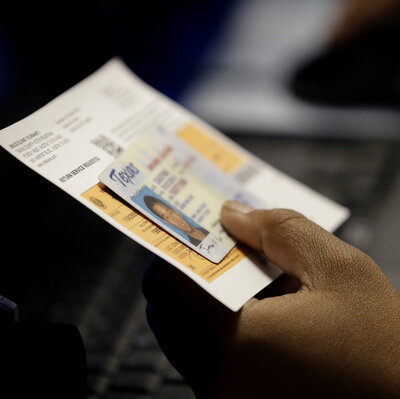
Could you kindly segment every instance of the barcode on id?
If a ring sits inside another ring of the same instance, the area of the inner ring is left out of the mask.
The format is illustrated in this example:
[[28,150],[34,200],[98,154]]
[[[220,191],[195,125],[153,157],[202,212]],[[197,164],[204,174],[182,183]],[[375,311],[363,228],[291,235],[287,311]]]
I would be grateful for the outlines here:
[[250,165],[245,165],[244,167],[240,168],[240,169],[234,176],[235,179],[242,183],[246,183],[252,179],[257,175],[260,173],[257,169]]

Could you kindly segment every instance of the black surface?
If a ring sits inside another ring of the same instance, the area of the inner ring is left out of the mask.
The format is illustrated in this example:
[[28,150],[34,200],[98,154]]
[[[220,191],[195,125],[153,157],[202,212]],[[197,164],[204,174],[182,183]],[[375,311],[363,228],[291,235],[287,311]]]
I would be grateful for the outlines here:
[[[5,212],[3,226],[7,233],[3,253],[13,255],[1,281],[2,293],[19,303],[21,320],[37,320],[72,323],[79,327],[86,347],[88,358],[88,397],[122,397],[128,393],[148,397],[169,397],[180,392],[183,398],[192,398],[192,394],[178,373],[172,371],[147,326],[144,317],[144,304],[140,288],[142,274],[152,257],[150,253],[107,224],[76,201],[24,167],[3,151],[1,159],[3,166],[3,205]],[[335,234],[366,252],[375,259],[396,287],[400,289],[400,249],[397,244],[400,220],[398,206],[400,202],[400,142],[382,141],[284,139],[264,137],[252,137],[243,135],[232,138],[259,157],[317,191],[350,208],[352,216]],[[25,179],[26,186],[13,179],[10,170],[14,170]]]

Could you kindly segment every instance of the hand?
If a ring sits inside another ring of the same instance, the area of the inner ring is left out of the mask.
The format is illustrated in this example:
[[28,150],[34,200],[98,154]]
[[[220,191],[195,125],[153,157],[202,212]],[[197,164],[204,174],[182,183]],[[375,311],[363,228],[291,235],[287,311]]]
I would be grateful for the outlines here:
[[[184,275],[166,263],[158,262],[150,269],[143,286],[148,302],[148,321],[167,356],[192,387],[198,398],[285,398],[304,397],[311,398],[400,397],[400,296],[375,263],[365,254],[340,240],[296,212],[285,210],[253,210],[239,203],[229,202],[222,208],[221,221],[231,234],[254,249],[262,251],[286,274],[271,285],[269,295],[263,299],[252,299],[237,313],[231,312],[212,298]],[[299,283],[287,285],[288,280]]]

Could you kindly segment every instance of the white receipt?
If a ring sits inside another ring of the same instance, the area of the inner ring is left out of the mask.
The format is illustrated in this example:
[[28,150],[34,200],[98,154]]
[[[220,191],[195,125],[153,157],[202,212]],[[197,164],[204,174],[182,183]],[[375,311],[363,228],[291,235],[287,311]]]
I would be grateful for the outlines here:
[[[172,232],[162,228],[99,181],[99,175],[110,167],[121,154],[145,132],[167,131],[173,140],[177,140],[208,163],[222,175],[242,188],[243,200],[254,201],[257,207],[272,208],[292,208],[302,213],[329,231],[333,231],[349,217],[347,209],[310,189],[255,157],[218,131],[138,79],[120,59],[113,59],[93,74],[33,114],[0,132],[0,144],[16,158],[65,191],[126,235],[175,266],[233,311],[237,311],[252,297],[281,273],[277,268],[253,256],[249,249],[234,243],[222,260],[216,263],[206,258],[177,238]],[[158,169],[158,178],[163,179],[161,185],[153,188],[157,195],[162,197],[164,193],[159,190],[163,184],[182,188],[181,197],[171,198],[179,209],[187,198],[187,209],[190,209],[190,189],[185,191],[175,175],[170,164],[164,174]],[[190,216],[195,220],[206,220],[206,208],[215,212],[220,211],[205,201],[193,201]],[[216,183],[211,179],[210,186]]]

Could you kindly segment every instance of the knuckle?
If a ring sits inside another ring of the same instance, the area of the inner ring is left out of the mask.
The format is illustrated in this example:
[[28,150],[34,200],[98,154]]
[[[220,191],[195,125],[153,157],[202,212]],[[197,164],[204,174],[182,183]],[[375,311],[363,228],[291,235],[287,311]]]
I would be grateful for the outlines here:
[[306,236],[309,236],[309,230],[311,229],[310,222],[301,214],[297,212],[292,210],[282,209],[277,209],[272,211],[272,228],[275,234],[279,235],[283,239],[293,243],[296,242],[303,241]]
[[287,227],[293,227],[293,224],[296,224],[301,223],[302,220],[305,220],[305,217],[303,215],[296,211],[288,209],[273,209],[270,213],[273,223],[276,227],[280,226]]
[[364,274],[368,271],[373,271],[378,268],[375,262],[368,255],[352,246],[346,245],[344,250],[341,253],[341,255],[338,261],[340,262],[342,268],[348,272],[360,274]]

